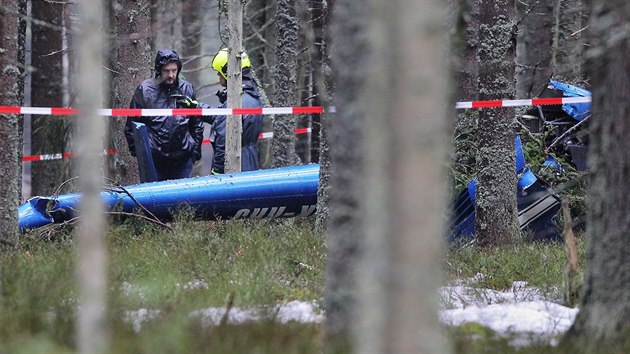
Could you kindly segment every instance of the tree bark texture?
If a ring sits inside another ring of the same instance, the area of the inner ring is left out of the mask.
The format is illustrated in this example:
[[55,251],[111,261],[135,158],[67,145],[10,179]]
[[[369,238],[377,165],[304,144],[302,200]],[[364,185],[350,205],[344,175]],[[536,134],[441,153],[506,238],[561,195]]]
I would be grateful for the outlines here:
[[80,187],[82,195],[79,208],[81,216],[78,243],[77,275],[80,292],[80,304],[76,323],[77,333],[76,337],[78,353],[109,353],[110,337],[107,321],[107,281],[106,250],[104,239],[104,233],[106,226],[103,202],[100,197],[102,181],[102,152],[106,128],[105,120],[96,113],[103,103],[104,80],[102,71],[104,54],[107,53],[107,45],[103,39],[102,31],[103,17],[103,1],[89,2],[79,2],[80,31],[76,33],[80,66],[77,80],[80,112],[77,127],[78,146],[81,153],[79,157]]
[[[479,14],[479,0],[451,0],[452,15],[456,17],[452,21],[452,28],[456,29],[452,37],[452,48],[455,53],[451,56],[458,84],[455,94],[458,101],[471,101],[478,100],[479,94],[477,51],[478,53],[480,19]],[[455,189],[468,182],[471,176],[475,174],[476,140],[475,132],[477,125],[478,111],[464,110],[457,110],[456,114],[457,118],[453,130],[454,142],[451,166],[452,170],[450,178]]]
[[182,2],[182,19],[183,27],[182,50],[181,57],[184,64],[183,74],[188,81],[192,83],[195,88],[200,87],[200,73],[203,67],[200,58],[202,54],[202,42],[201,37],[202,23],[201,0],[186,0]]
[[[328,107],[332,105],[335,90],[331,64],[330,49],[332,43],[331,34],[331,25],[334,1],[328,0],[312,0],[314,35],[312,61],[317,65],[313,71],[314,89],[316,94],[313,104]],[[312,129],[313,145],[317,143],[317,149],[313,148],[312,157],[314,162],[318,162],[320,166],[319,186],[318,191],[316,223],[316,229],[320,231],[327,230],[330,222],[329,194],[330,188],[329,180],[331,172],[331,164],[328,133],[331,128],[330,122],[334,115],[324,111],[316,119],[314,116]]]
[[[515,136],[514,123],[514,110],[508,108],[480,109],[477,133],[478,152],[477,161],[476,218],[475,229],[479,246],[489,246],[516,240],[520,234],[517,219],[515,158],[514,140]],[[515,25],[513,3],[508,0],[481,2],[480,9],[479,49],[478,53],[479,67],[479,100],[508,99],[514,96],[514,57],[513,38]]]
[[277,4],[275,0],[261,0],[257,1],[248,1],[244,6],[243,28],[244,32],[243,37],[243,45],[249,56],[251,61],[260,85],[266,93],[271,93],[275,92],[274,78],[276,67],[276,46],[277,26],[275,25]]
[[[150,21],[149,0],[119,0],[111,10],[111,20],[112,32],[116,34],[112,43],[112,49],[109,60],[113,71],[111,78],[111,101],[112,107],[128,107],[136,87],[145,79],[152,76],[152,52],[150,46],[151,35],[148,31]],[[137,160],[129,152],[124,132],[126,117],[110,117],[110,140],[112,148],[117,150],[117,154],[110,159],[110,177],[123,185],[127,185],[139,183],[139,174]]]
[[[1,114],[0,119],[0,149],[2,153],[0,157],[0,177],[3,181],[0,185],[0,244],[17,245],[19,233],[18,226],[18,209],[21,195],[22,147],[22,136],[20,126],[22,116],[15,114]],[[21,106],[23,99],[23,73],[25,34],[21,19],[17,14],[25,14],[26,2],[17,0],[1,0],[0,5],[0,14],[3,18],[0,22],[0,84],[2,88],[0,92],[0,101],[3,105],[16,106]]]
[[554,78],[563,81],[574,82],[581,78],[582,72],[583,55],[586,47],[585,38],[587,22],[586,16],[588,12],[583,5],[583,0],[555,0],[555,20],[553,46],[551,64],[553,68],[553,72]]
[[365,67],[369,41],[365,19],[369,12],[364,3],[351,0],[337,0],[334,12],[332,37],[336,39],[331,46],[331,58],[336,90],[335,99],[337,113],[326,116],[330,151],[330,165],[322,167],[330,170],[329,204],[331,220],[327,239],[328,251],[326,269],[326,283],[325,306],[327,316],[326,329],[327,341],[333,346],[341,347],[349,345],[355,318],[356,296],[356,279],[355,274],[359,253],[359,246],[363,239],[364,231],[359,207],[364,194],[363,183],[364,169],[362,159],[364,158],[363,129],[367,112],[366,107],[360,104],[360,94],[366,80],[366,75],[359,68]]
[[630,125],[627,119],[630,106],[627,95],[630,89],[630,40],[626,33],[630,22],[630,3],[624,0],[593,0],[593,19],[590,30],[591,48],[588,52],[587,70],[593,84],[593,119],[591,127],[589,151],[589,169],[591,173],[589,196],[589,212],[587,218],[587,240],[586,267],[580,310],[573,326],[566,335],[564,342],[582,353],[621,353],[630,351],[630,272],[626,271],[630,261],[630,201],[627,197],[627,182],[630,177],[630,160],[626,157],[630,146]]
[[[241,0],[230,0],[228,10],[228,17],[229,51],[227,81],[227,108],[241,108],[242,81],[242,65],[241,56],[243,51],[242,44],[242,38],[243,28],[242,24],[243,6]],[[236,173],[241,172],[242,146],[242,115],[232,115],[227,117],[226,124],[225,165],[225,173]]]
[[170,48],[175,50],[181,54],[182,46],[183,27],[182,20],[182,1],[164,0],[151,0],[151,29],[153,42],[152,44],[153,52],[166,48]]
[[445,229],[444,218],[446,195],[446,165],[449,124],[453,103],[449,101],[448,47],[445,4],[443,0],[371,2],[372,12],[368,18],[371,49],[366,67],[356,65],[367,78],[367,90],[363,90],[357,105],[366,107],[368,113],[364,122],[365,136],[364,167],[366,184],[360,204],[366,213],[363,219],[365,241],[361,244],[360,261],[358,268],[359,290],[358,324],[355,334],[355,350],[359,353],[449,353],[438,319],[438,288],[440,284],[441,244]]
[[[273,75],[273,71],[275,59],[276,32],[275,19],[275,0],[261,0],[257,1],[249,1],[244,5],[243,24],[243,45],[248,54],[254,70],[256,78],[262,97],[263,107],[271,107],[267,92],[274,92]],[[261,168],[270,168],[273,162],[272,149],[272,139],[260,139],[257,146],[259,151],[259,160]],[[272,122],[274,119],[274,115],[266,115],[263,121],[263,131],[273,131]]]
[[553,34],[554,15],[554,6],[558,0],[523,0],[516,2],[517,18],[522,20],[518,26],[518,33],[516,49],[516,68],[515,72],[516,82],[516,97],[525,99],[539,96],[548,84],[552,73],[551,62]]
[[[297,67],[299,24],[295,1],[291,0],[277,0],[276,24],[278,33],[277,41],[276,58],[277,67],[275,73],[275,105],[279,107],[297,106]],[[292,115],[276,115],[272,125],[274,134],[272,145],[273,167],[293,166],[300,162],[295,150],[296,137],[294,131],[296,127],[296,117]]]
[[[32,105],[36,107],[63,107],[62,62],[62,26],[63,6],[62,2],[32,1],[32,17],[37,21],[32,23],[32,87],[31,96]],[[32,154],[51,154],[67,152],[72,117],[64,117],[40,116],[34,115],[32,119]],[[32,195],[49,195],[70,176],[70,162],[66,160],[50,160],[33,163],[31,171],[32,175]]]
[[478,95],[478,63],[477,56],[479,37],[479,7],[478,0],[454,0],[454,6],[457,10],[457,17],[453,22],[456,30],[453,41],[453,47],[462,54],[455,56],[454,65],[458,76],[459,88],[456,93],[458,100],[471,101],[476,99]]

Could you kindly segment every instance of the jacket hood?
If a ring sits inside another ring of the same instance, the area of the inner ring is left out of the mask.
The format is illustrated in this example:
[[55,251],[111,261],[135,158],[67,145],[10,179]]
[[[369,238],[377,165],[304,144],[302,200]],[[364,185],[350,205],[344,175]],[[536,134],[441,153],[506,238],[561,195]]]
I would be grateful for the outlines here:
[[163,66],[171,62],[176,62],[178,69],[177,76],[178,78],[182,68],[182,63],[178,54],[175,50],[169,49],[162,49],[157,52],[154,65],[155,73],[155,78],[158,78],[161,74],[162,65]]
[[242,89],[253,97],[259,99],[260,95],[256,81],[254,80],[251,72],[251,68],[244,68],[242,71]]

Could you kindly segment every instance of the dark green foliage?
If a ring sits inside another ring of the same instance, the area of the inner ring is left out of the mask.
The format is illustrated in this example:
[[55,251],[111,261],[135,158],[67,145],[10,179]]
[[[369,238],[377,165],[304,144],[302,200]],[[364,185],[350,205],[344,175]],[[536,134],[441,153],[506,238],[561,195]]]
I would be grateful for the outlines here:
[[476,132],[478,120],[478,111],[470,110],[460,112],[455,123],[453,145],[450,175],[453,182],[452,186],[455,193],[465,187],[476,172],[476,160],[477,152]]
[[[550,139],[555,133],[553,129],[549,129],[542,135],[533,135],[523,130],[520,134],[523,144],[523,151],[527,165],[537,177],[549,185],[558,196],[562,198],[566,198],[570,201],[571,213],[574,220],[574,227],[583,228],[586,211],[586,202],[589,180],[589,176],[588,172],[582,172],[578,171],[574,168],[568,155],[552,153],[546,152]],[[551,166],[541,166],[548,156],[552,156],[563,168],[562,173]]]
[[[551,153],[547,153],[546,149],[553,139],[555,132],[552,128],[546,130],[544,134],[532,134],[523,127],[517,132],[522,139],[522,148],[526,164],[537,177],[549,185],[559,197],[569,198],[574,225],[578,229],[583,229],[586,212],[586,201],[589,179],[589,172],[581,172],[576,170],[571,163],[570,156]],[[450,177],[452,184],[452,195],[457,196],[459,191],[466,187],[476,172],[476,145],[475,134],[477,127],[478,117],[477,111],[471,110],[459,113],[454,132],[454,148],[452,154]],[[553,156],[562,166],[564,170],[561,174],[557,169],[541,166],[548,156]],[[557,218],[561,226],[561,214]]]

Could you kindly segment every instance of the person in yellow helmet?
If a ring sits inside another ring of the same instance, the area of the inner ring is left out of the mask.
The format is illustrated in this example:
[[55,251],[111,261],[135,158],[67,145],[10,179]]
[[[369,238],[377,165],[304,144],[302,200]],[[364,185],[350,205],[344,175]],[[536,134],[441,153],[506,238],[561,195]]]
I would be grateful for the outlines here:
[[[242,140],[241,171],[247,171],[260,169],[257,146],[258,138],[262,130],[263,120],[263,116],[259,114],[247,114],[242,116]],[[212,146],[214,150],[214,156],[212,164],[212,174],[224,174],[225,156],[226,116],[205,116],[201,118],[212,126],[211,136]],[[257,84],[253,78],[250,60],[246,54],[241,53],[242,82],[241,107],[246,108],[262,107],[261,95]],[[225,88],[216,92],[222,105],[218,108],[227,108],[227,94],[225,89],[228,84],[227,80],[228,48],[222,48],[215,55],[212,61],[212,67],[217,73],[220,85]]]

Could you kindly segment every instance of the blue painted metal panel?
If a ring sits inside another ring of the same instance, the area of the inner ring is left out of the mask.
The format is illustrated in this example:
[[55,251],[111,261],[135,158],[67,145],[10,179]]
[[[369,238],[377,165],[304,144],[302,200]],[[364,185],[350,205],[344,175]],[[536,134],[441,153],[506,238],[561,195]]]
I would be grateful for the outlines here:
[[[193,208],[197,217],[208,219],[254,218],[277,218],[313,215],[315,211],[319,178],[319,164],[245,172],[241,173],[211,176],[147,183],[124,187],[128,192],[141,204],[162,220],[168,220],[176,209],[184,204]],[[75,211],[81,195],[76,193],[50,197],[33,197],[19,208],[19,226],[21,231],[33,229],[53,223],[60,223],[76,217]],[[126,193],[119,189],[101,192],[101,198],[109,210],[116,209],[131,213],[139,207]]]
[[[591,92],[585,89],[579,87],[564,83],[554,80],[549,80],[552,87],[563,92],[563,95],[567,97],[591,97]],[[571,103],[567,104],[563,104],[562,108],[568,115],[572,117],[576,120],[580,121],[590,115],[591,107],[591,103]]]
[[[516,169],[518,177],[517,192],[517,206],[519,214],[519,221],[521,228],[526,228],[532,231],[537,239],[558,237],[552,221],[559,209],[560,203],[558,198],[546,188],[526,166],[520,137],[516,135],[515,140],[516,162]],[[448,239],[452,241],[462,238],[471,238],[474,234],[475,213],[476,177],[473,177],[464,190],[458,196],[453,207],[453,215]]]

